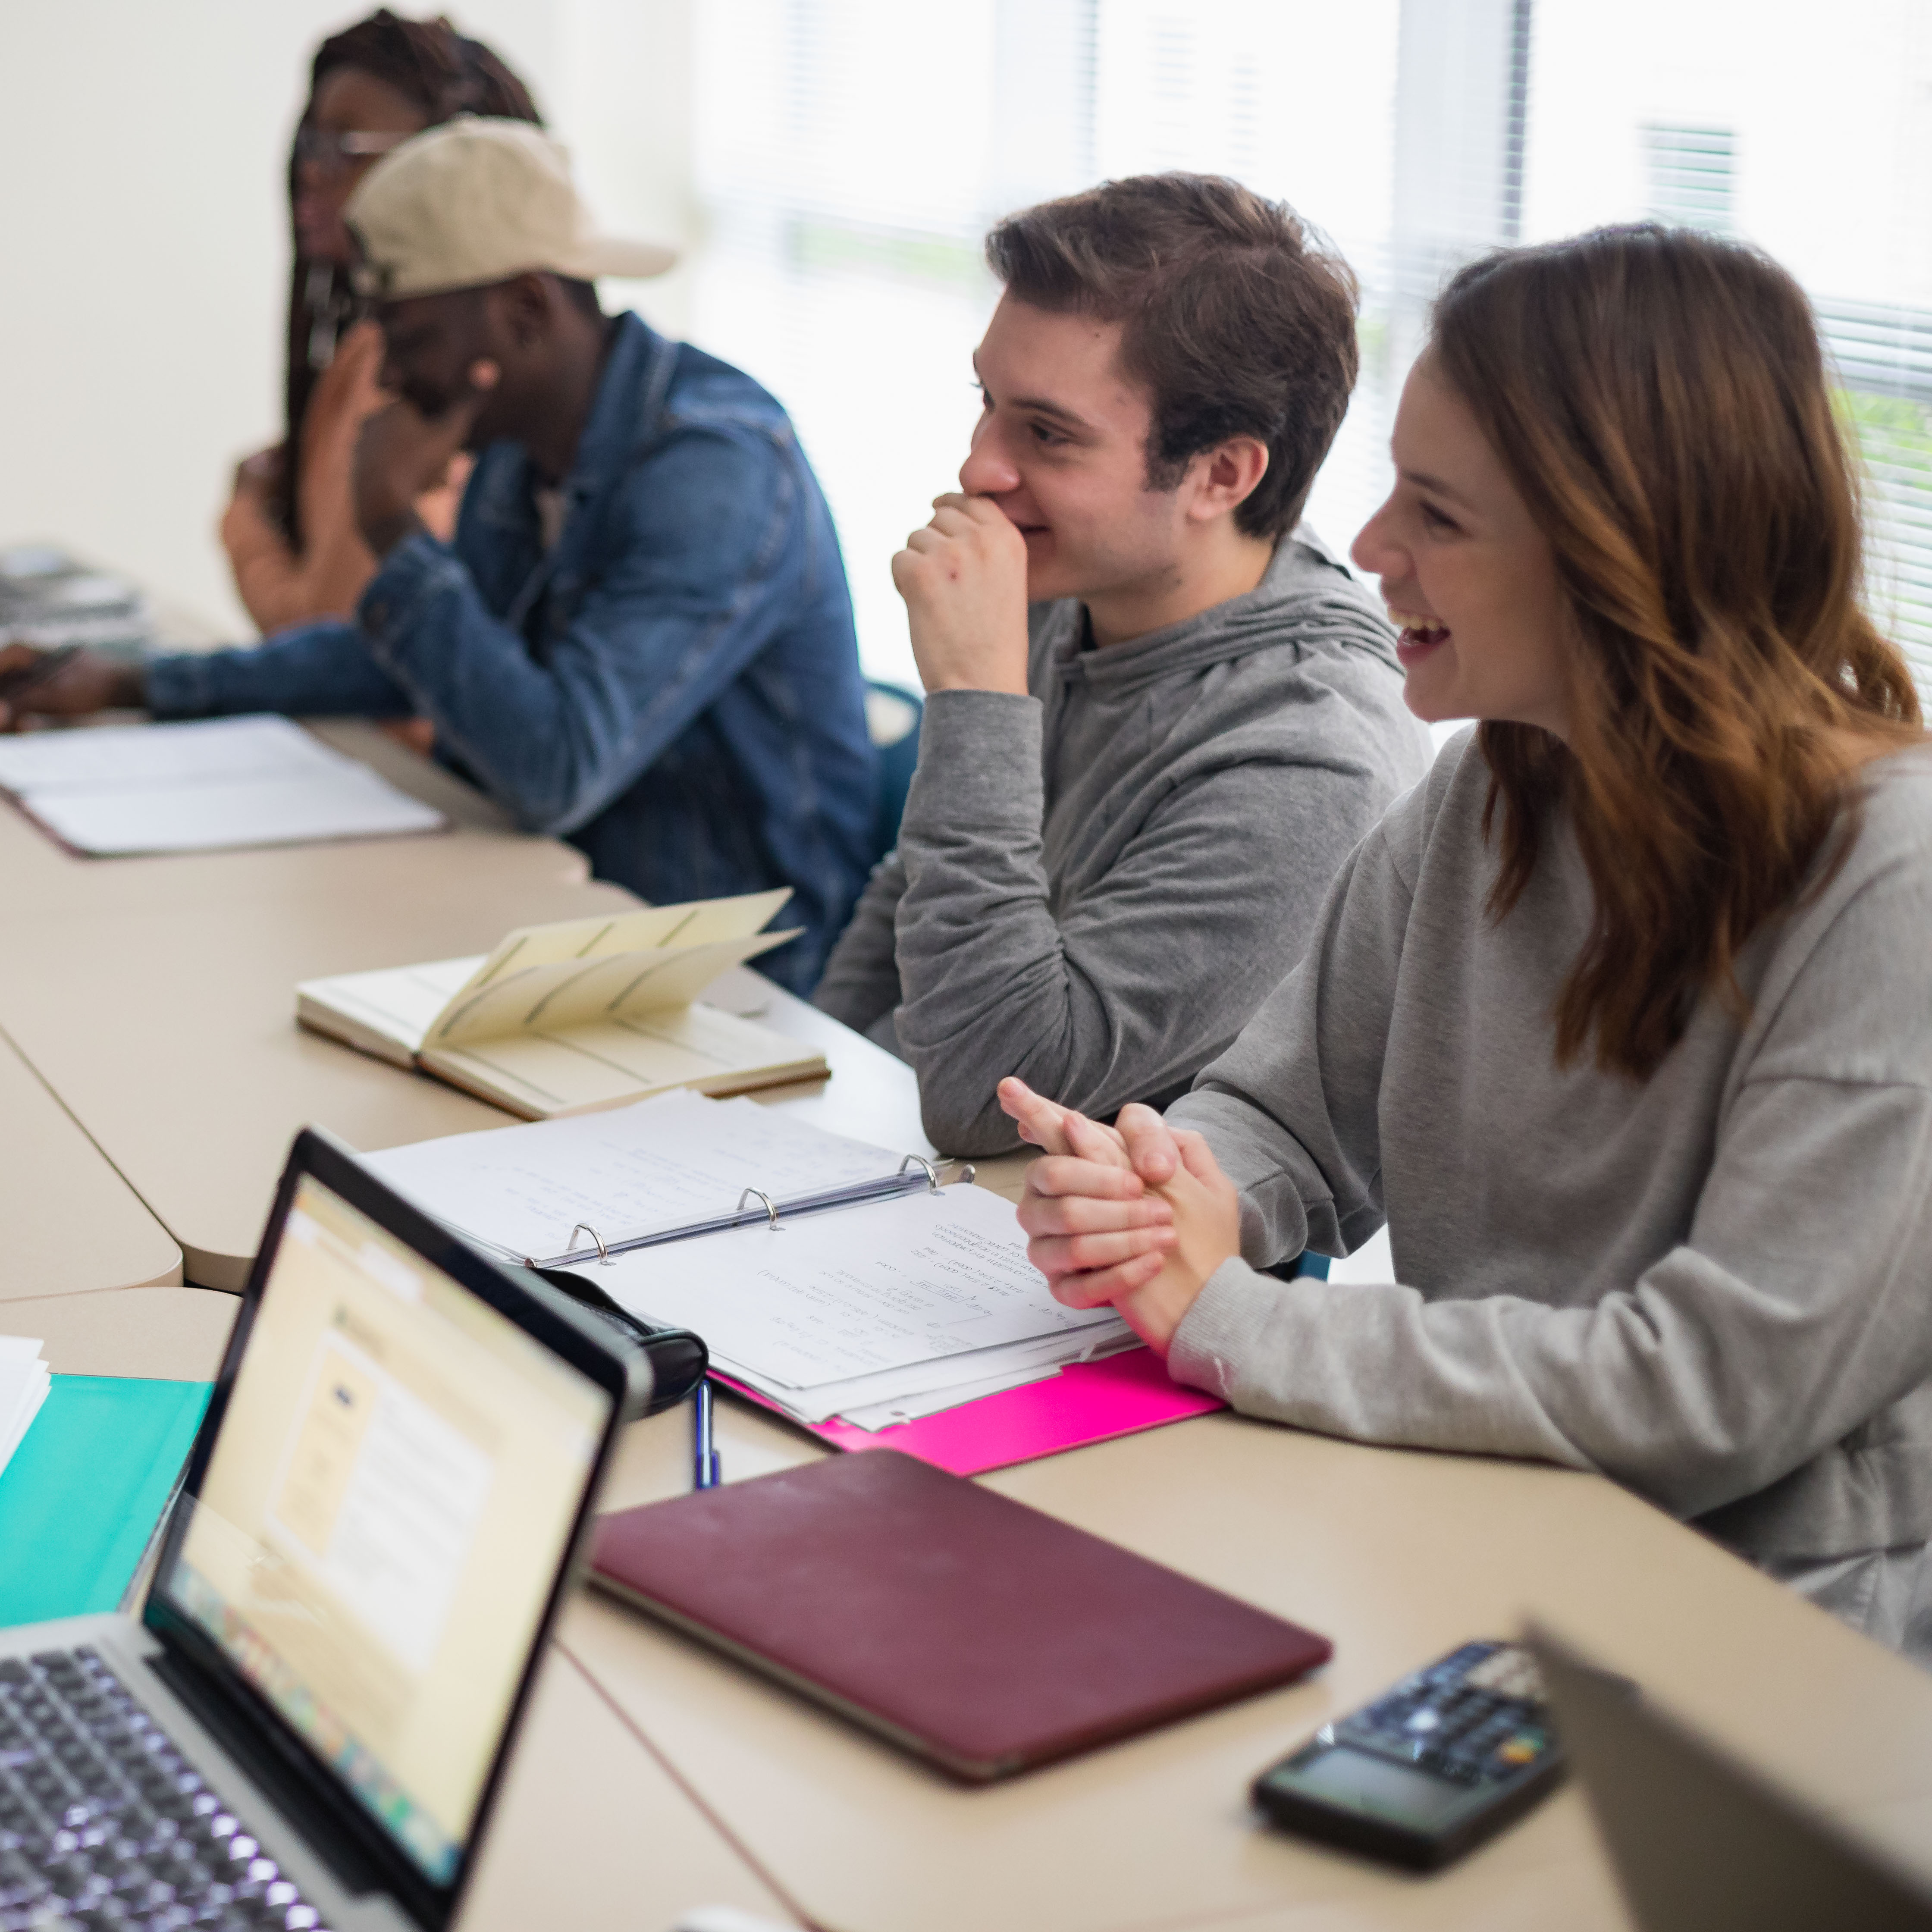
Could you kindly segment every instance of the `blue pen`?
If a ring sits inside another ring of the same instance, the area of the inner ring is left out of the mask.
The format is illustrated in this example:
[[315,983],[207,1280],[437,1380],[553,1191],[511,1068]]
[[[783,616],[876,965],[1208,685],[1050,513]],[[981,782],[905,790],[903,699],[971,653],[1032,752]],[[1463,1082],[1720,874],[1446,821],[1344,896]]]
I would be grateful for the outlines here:
[[720,1456],[712,1442],[712,1390],[708,1378],[700,1381],[693,1394],[694,1489],[701,1490],[719,1486],[721,1480]]

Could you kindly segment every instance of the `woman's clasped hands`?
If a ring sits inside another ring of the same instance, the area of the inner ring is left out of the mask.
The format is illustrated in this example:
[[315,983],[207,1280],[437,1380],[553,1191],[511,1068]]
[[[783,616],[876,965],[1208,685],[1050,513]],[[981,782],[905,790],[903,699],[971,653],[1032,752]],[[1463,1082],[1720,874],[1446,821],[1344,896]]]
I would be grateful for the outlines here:
[[1111,1128],[1037,1095],[1018,1078],[1001,1081],[998,1099],[1025,1140],[1044,1150],[1029,1168],[1018,1218],[1029,1238],[1028,1253],[1060,1303],[1078,1308],[1110,1303],[1148,1344],[1164,1355],[1181,1320],[1217,1268],[1239,1253],[1238,1197],[1200,1134],[1172,1126],[1154,1109],[1136,1104],[1124,1108]]

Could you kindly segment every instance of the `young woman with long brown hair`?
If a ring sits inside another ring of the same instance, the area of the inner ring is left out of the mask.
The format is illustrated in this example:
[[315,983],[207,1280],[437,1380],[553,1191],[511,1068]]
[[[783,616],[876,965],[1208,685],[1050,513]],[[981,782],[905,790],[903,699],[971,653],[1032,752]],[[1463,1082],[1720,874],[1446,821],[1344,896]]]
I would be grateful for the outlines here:
[[[220,530],[239,596],[264,635],[298,622],[351,615],[376,565],[357,530],[350,506],[350,469],[361,424],[386,400],[378,385],[382,340],[352,278],[356,249],[342,220],[349,195],[378,158],[414,134],[464,112],[541,122],[526,86],[488,46],[459,34],[447,20],[410,20],[383,8],[324,40],[313,59],[310,92],[288,165],[293,256],[286,326],[286,422],[282,442],[242,463]],[[418,502],[418,512],[435,533],[446,539],[453,527],[460,482],[456,476]]]
[[[1606,231],[1476,263],[1448,285],[1395,425],[1396,487],[1355,545],[1401,625],[1408,702],[1424,718],[1479,718],[1350,858],[1302,962],[1166,1118],[1131,1107],[1108,1130],[1007,1082],[1007,1107],[1040,1145],[1021,1216],[1062,1300],[1113,1303],[1183,1378],[1257,1414],[1365,1439],[1546,1459],[1604,1472],[1701,1526],[1885,1641],[1932,1659],[1932,768],[1904,665],[1862,612],[1856,496],[1808,304],[1787,274],[1744,246],[1649,227]],[[1345,1286],[1261,1272],[1303,1249],[1346,1253],[1387,1220],[1399,1286]]]

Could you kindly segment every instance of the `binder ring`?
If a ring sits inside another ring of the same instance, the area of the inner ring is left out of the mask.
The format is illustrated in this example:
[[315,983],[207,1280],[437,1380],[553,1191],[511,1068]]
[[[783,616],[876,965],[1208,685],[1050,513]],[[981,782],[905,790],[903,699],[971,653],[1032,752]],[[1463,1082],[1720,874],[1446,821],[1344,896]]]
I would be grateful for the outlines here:
[[572,1230],[572,1240],[578,1233],[588,1233],[598,1250],[599,1259],[598,1265],[607,1266],[612,1265],[606,1244],[596,1229],[587,1224],[578,1223]]
[[744,1212],[746,1202],[753,1197],[762,1203],[767,1214],[770,1229],[773,1232],[780,1231],[781,1222],[778,1212],[771,1199],[764,1192],[754,1187],[747,1187],[742,1192],[737,1211]]
[[908,1154],[902,1161],[898,1173],[904,1175],[908,1168],[915,1166],[923,1171],[927,1180],[929,1192],[937,1195],[940,1190],[938,1174],[932,1164],[920,1156]]

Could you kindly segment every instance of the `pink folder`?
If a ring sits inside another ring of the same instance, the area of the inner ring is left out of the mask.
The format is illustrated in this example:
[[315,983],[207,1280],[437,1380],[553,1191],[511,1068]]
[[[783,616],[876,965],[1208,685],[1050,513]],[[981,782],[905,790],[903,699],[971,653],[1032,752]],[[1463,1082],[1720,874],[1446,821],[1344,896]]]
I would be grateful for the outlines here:
[[[820,1438],[843,1451],[895,1449],[964,1477],[1210,1412],[1224,1406],[1219,1399],[1172,1381],[1162,1360],[1143,1346],[1095,1361],[1070,1364],[1054,1376],[994,1394],[944,1412],[873,1432],[836,1420],[808,1426]],[[763,1406],[772,1406],[754,1392],[722,1376],[716,1378]]]

